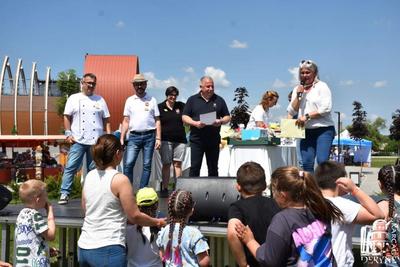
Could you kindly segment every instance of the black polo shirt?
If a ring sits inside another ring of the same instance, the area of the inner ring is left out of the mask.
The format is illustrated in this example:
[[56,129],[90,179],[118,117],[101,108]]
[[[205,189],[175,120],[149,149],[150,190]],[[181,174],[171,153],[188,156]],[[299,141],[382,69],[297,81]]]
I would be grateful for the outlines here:
[[[216,115],[217,119],[221,119],[225,116],[229,116],[230,114],[226,104],[223,98],[215,94],[212,96],[208,102],[199,93],[192,96],[187,100],[183,113],[183,115],[186,115],[190,117],[195,121],[200,121],[200,114],[216,111]],[[192,141],[202,141],[215,143],[216,142],[220,143],[220,127],[210,126],[212,125],[207,125],[201,129],[191,126],[190,139]]]
[[166,141],[182,143],[187,143],[185,130],[183,125],[182,118],[182,114],[185,104],[182,102],[176,101],[172,110],[166,105],[166,100],[163,102],[158,104],[158,108],[160,113],[161,131],[161,140]]

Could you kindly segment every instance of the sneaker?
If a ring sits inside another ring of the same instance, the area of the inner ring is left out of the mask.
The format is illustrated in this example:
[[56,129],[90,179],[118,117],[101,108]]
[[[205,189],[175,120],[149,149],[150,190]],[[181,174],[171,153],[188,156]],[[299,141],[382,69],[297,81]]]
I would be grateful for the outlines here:
[[66,205],[68,203],[69,197],[67,194],[63,193],[62,193],[58,202],[59,205]]

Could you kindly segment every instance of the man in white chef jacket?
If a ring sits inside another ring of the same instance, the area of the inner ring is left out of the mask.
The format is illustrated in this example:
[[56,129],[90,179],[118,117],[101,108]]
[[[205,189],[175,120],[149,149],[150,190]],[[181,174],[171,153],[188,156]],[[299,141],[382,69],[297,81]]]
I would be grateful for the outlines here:
[[101,96],[94,94],[97,79],[95,75],[91,73],[87,73],[83,77],[81,84],[82,91],[72,95],[67,100],[64,111],[64,125],[66,138],[66,142],[72,144],[68,156],[68,160],[64,169],[61,188],[61,195],[58,204],[63,205],[67,204],[69,199],[74,177],[81,166],[85,153],[86,155],[86,162],[88,171],[95,168],[90,151],[91,146],[95,144],[99,136],[103,135],[105,127],[106,133],[111,133],[111,128],[109,120],[110,114],[106,102]]

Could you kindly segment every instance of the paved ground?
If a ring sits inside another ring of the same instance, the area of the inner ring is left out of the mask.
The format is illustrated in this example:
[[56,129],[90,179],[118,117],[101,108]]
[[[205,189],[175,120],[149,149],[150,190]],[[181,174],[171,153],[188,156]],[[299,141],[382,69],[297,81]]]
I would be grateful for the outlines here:
[[[377,177],[378,179],[378,173],[380,168],[363,167],[362,172],[363,176],[361,178],[360,188],[369,195],[375,195],[381,192],[378,182]],[[352,172],[358,172],[358,174],[361,170],[361,167],[359,166],[346,166],[346,170],[349,175]]]

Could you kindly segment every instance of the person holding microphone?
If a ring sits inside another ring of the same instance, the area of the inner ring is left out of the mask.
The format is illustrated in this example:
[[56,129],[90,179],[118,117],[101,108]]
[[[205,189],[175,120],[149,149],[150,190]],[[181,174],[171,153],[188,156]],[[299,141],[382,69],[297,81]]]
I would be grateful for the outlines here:
[[319,80],[317,64],[311,60],[302,60],[299,66],[299,76],[300,84],[293,89],[291,101],[287,109],[290,116],[297,116],[296,124],[301,127],[305,127],[305,139],[301,139],[300,144],[300,149],[302,160],[303,170],[310,172],[314,172],[314,163],[316,158],[318,164],[323,162],[329,159],[330,150],[335,133],[334,123],[331,115],[332,103],[332,99],[331,92],[328,86],[325,82]]

